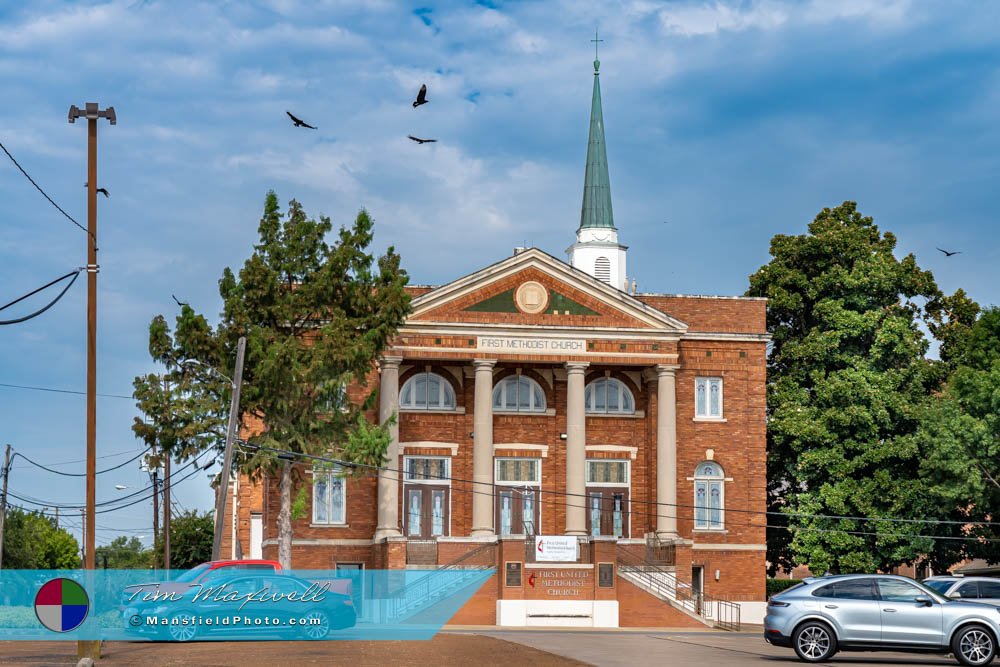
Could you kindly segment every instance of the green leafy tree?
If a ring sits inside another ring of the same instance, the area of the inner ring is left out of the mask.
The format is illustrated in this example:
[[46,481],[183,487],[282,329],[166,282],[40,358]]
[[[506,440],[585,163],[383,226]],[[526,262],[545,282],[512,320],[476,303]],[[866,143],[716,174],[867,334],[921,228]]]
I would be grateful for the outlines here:
[[[392,247],[376,259],[369,249],[374,235],[372,218],[362,209],[351,226],[341,228],[332,244],[326,243],[333,226],[328,218],[311,219],[294,199],[282,215],[276,194],[268,192],[258,230],[260,239],[238,272],[226,267],[219,284],[224,310],[215,330],[189,307],[183,307],[172,334],[160,316],[150,326],[150,353],[165,365],[178,387],[161,396],[156,381],[136,380],[137,396],[153,424],[148,430],[137,419],[135,431],[149,443],[182,457],[220,445],[227,390],[198,370],[210,366],[232,368],[238,337],[247,336],[247,347],[239,411],[242,425],[263,424],[248,440],[258,446],[240,465],[252,475],[280,475],[280,502],[278,514],[279,561],[290,567],[293,471],[289,461],[296,454],[332,454],[350,462],[378,466],[383,463],[389,438],[384,428],[363,423],[363,412],[374,405],[374,390],[357,402],[348,401],[346,389],[352,382],[364,388],[378,355],[385,349],[408,313],[407,277]],[[294,453],[280,459],[269,449]]]
[[137,537],[120,536],[113,539],[110,544],[97,547],[95,551],[95,559],[98,567],[108,569],[146,569],[151,566],[153,551],[145,547]]
[[188,569],[204,562],[211,560],[214,534],[214,521],[213,514],[209,512],[201,514],[193,510],[188,512],[172,517],[170,533],[171,565],[172,569]]
[[5,522],[5,529],[3,549],[3,567],[10,569],[72,569],[80,566],[80,547],[75,538],[65,530],[57,527],[53,518],[34,512],[27,512],[15,507],[8,507]]
[[[963,522],[949,528],[954,535],[975,539],[963,541],[963,556],[985,558],[992,562],[1000,561],[1000,551],[997,547],[1000,533],[992,522],[996,522],[996,508],[1000,506],[1000,308],[987,308],[962,337],[961,352],[953,357],[954,370],[943,393],[926,411],[914,441],[927,455],[922,459],[920,468],[930,501],[954,508],[955,520]],[[957,561],[940,558],[945,566]]]
[[[769,559],[775,567],[807,562],[814,571],[872,571],[910,562],[936,548],[922,524],[885,522],[877,518],[920,517],[937,518],[951,509],[928,506],[918,470],[922,453],[912,439],[932,393],[939,387],[945,373],[924,357],[929,345],[918,324],[933,317],[923,306],[936,303],[937,331],[959,332],[947,341],[948,354],[961,348],[961,323],[966,307],[963,293],[944,299],[929,272],[921,270],[912,254],[899,260],[895,255],[896,238],[859,213],[854,202],[821,211],[801,236],[776,235],[771,242],[771,261],[752,276],[748,295],[768,297],[768,329],[773,338],[768,363],[768,482],[770,510],[782,513],[769,521]],[[960,307],[960,316],[943,312],[949,306]]]

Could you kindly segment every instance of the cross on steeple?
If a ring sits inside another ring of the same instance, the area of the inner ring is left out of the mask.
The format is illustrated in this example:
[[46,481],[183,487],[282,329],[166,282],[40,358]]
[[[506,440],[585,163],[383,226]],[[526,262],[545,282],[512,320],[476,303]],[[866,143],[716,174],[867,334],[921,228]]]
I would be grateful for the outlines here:
[[595,73],[599,68],[600,62],[598,56],[598,51],[599,43],[605,41],[598,38],[598,31],[595,27],[595,39],[589,40],[595,44],[595,59],[594,63],[595,69]]

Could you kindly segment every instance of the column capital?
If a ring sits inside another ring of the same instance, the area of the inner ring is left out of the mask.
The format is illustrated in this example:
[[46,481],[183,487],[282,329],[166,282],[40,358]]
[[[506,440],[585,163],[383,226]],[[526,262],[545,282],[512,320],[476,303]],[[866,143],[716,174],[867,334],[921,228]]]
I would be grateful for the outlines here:
[[485,369],[491,369],[496,365],[497,361],[496,359],[473,359],[472,364],[476,370]]
[[403,360],[401,356],[386,355],[379,358],[378,362],[380,370],[383,370],[389,368],[398,368]]
[[570,361],[565,363],[564,365],[568,373],[583,373],[590,366],[589,362]]
[[656,364],[655,369],[657,376],[661,378],[670,375],[674,375],[676,371],[681,367],[677,364]]
[[645,368],[642,372],[642,378],[648,383],[654,383],[663,378],[674,375],[681,366],[673,364],[658,364],[654,366]]

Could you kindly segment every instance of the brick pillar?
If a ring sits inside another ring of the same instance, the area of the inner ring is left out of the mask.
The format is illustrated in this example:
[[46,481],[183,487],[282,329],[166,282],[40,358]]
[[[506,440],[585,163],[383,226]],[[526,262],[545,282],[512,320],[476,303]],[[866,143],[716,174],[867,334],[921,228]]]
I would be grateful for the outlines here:
[[399,391],[399,368],[402,357],[384,357],[379,361],[380,379],[380,387],[379,422],[384,424],[395,416],[396,418],[389,428],[391,439],[387,450],[385,467],[380,469],[378,477],[378,522],[374,540],[380,540],[384,538],[402,536],[399,527],[399,499],[398,470],[400,466],[398,405]]
[[656,470],[657,483],[656,496],[657,505],[656,534],[661,539],[674,539],[678,538],[677,527],[677,437],[676,414],[676,391],[675,372],[678,366],[662,364],[656,366],[657,380],[657,416],[656,431],[657,435],[656,450],[657,457]]
[[477,359],[473,361],[475,372],[473,465],[473,500],[472,535],[494,535],[493,490],[493,415],[492,410],[493,370],[496,360]]
[[582,536],[586,535],[585,460],[586,429],[585,414],[585,372],[589,364],[585,362],[566,362],[568,390],[567,403],[566,478],[566,525],[565,534]]

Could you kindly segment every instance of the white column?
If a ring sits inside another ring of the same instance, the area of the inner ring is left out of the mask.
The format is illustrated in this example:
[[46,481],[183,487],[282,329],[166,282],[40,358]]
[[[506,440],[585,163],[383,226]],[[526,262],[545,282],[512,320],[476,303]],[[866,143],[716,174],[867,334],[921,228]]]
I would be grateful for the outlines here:
[[585,411],[585,372],[589,364],[585,362],[566,362],[568,390],[567,394],[566,487],[566,524],[565,535],[586,535],[585,459],[586,430]]
[[383,357],[379,363],[380,376],[379,397],[379,423],[384,424],[390,420],[393,422],[389,427],[391,438],[386,454],[386,461],[378,476],[378,523],[374,539],[379,540],[384,538],[401,536],[399,525],[399,475],[400,463],[399,440],[399,368],[402,357]]
[[657,439],[656,443],[657,463],[657,510],[656,533],[660,539],[677,538],[677,444],[676,421],[676,390],[675,373],[677,365],[656,365],[657,385],[657,422],[656,427]]
[[473,498],[472,535],[495,535],[493,503],[493,416],[492,409],[493,371],[496,360],[477,359],[472,362],[475,370],[474,401],[473,484]]

